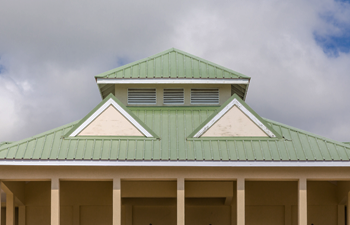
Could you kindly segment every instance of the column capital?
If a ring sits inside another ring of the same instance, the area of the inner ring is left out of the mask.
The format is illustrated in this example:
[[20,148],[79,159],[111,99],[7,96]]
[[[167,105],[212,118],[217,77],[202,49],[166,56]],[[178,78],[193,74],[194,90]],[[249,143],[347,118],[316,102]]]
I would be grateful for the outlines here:
[[113,190],[120,190],[121,188],[121,178],[113,178]]
[[60,182],[59,178],[51,178],[51,189],[54,190],[59,190]]
[[184,190],[185,186],[185,182],[184,178],[177,178],[177,190]]

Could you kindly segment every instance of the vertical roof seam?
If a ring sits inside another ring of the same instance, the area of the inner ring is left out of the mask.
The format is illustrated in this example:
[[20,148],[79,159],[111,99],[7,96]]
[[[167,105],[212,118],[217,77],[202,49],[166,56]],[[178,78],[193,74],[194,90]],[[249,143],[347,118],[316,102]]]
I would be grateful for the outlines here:
[[[307,135],[306,135],[311,151],[312,155],[313,154],[315,162],[317,160],[316,155],[312,146],[310,142],[310,137],[311,136]],[[322,153],[320,151],[320,153],[322,157]]]
[[304,156],[306,160],[309,160],[307,156],[306,155],[305,150],[304,152],[304,147],[299,134],[299,131],[296,131],[299,141],[301,145],[301,148],[303,152]]

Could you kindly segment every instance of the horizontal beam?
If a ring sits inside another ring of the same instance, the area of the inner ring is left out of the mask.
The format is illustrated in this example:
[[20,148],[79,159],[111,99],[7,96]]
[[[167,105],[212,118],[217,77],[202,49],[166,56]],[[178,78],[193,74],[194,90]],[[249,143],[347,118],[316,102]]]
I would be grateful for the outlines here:
[[167,78],[157,79],[158,78],[150,79],[119,79],[97,78],[97,84],[249,84],[249,79],[171,79]]
[[100,160],[102,161],[76,160],[0,160],[0,166],[5,165],[28,166],[152,166],[150,167],[158,166],[169,167],[167,166],[190,167],[346,167],[350,168],[350,161],[279,161],[273,160],[275,161],[198,161],[200,160],[193,161],[187,160],[189,161],[153,161],[108,161]]

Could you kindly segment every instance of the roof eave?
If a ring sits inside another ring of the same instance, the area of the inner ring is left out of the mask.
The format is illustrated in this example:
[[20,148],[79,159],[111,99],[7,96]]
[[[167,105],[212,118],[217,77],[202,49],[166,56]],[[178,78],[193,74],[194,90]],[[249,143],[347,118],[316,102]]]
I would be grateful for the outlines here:
[[218,79],[209,79],[211,78],[205,79],[202,78],[198,79],[193,78],[195,79],[183,78],[185,79],[178,78],[172,79],[174,78],[155,78],[151,79],[147,78],[131,78],[133,79],[127,78],[96,78],[97,85],[98,84],[246,84],[248,85],[250,81],[250,78],[241,78],[231,79],[233,78],[225,79],[226,78]]

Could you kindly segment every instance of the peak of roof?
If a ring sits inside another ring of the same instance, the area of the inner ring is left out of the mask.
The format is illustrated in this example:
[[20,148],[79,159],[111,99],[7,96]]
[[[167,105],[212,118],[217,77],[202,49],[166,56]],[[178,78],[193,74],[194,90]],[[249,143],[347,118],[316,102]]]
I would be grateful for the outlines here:
[[137,61],[111,70],[95,76],[96,79],[102,78],[113,79],[128,79],[143,78],[147,79],[160,78],[177,79],[175,78],[208,79],[250,79],[250,77],[206,60],[183,51],[173,48],[167,50]]

